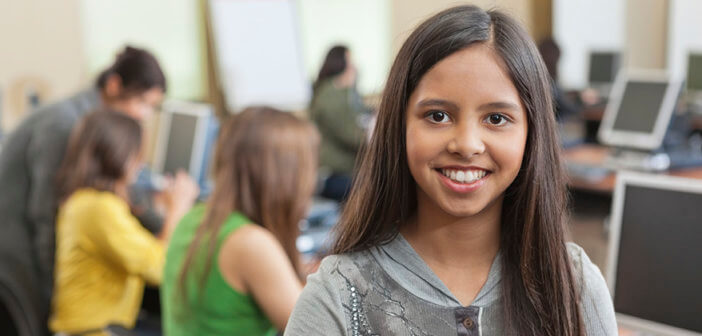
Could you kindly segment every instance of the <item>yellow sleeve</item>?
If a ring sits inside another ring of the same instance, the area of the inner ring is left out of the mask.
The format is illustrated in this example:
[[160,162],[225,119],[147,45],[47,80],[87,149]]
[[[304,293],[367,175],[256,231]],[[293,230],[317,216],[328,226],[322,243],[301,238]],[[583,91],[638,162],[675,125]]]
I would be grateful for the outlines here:
[[117,267],[122,267],[126,273],[140,276],[148,283],[158,285],[161,281],[164,262],[164,246],[132,216],[126,203],[111,195],[111,197],[101,197],[92,208],[92,223],[84,223],[82,231],[86,234],[87,238],[94,243],[99,254]]

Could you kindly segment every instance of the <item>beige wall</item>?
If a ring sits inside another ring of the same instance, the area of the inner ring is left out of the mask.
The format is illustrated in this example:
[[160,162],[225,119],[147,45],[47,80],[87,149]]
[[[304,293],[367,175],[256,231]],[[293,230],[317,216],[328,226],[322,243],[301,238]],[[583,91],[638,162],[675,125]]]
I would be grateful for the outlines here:
[[417,25],[423,20],[439,11],[452,6],[463,4],[474,4],[484,8],[489,8],[496,7],[506,11],[514,16],[525,25],[529,31],[531,28],[531,0],[477,0],[468,2],[464,1],[448,0],[391,0],[391,36],[393,47],[393,56],[398,51],[404,41],[414,28]]
[[531,29],[531,34],[536,41],[540,41],[546,38],[553,36],[553,0],[531,0],[531,16],[532,20]]
[[533,32],[532,11],[532,4],[533,0],[496,0],[494,1],[482,1],[485,2],[489,2],[488,6],[496,6],[496,7],[504,10],[513,16],[522,23],[529,32]]
[[667,21],[669,4],[669,0],[627,0],[626,5],[626,36],[625,40],[627,53],[626,61],[629,68],[642,68],[661,69],[665,68],[666,62],[667,30]]
[[[551,1],[539,0],[477,0],[473,1],[439,0],[391,0],[391,35],[393,46],[393,55],[397,52],[402,43],[417,24],[431,15],[443,9],[460,4],[471,3],[486,8],[497,7],[505,10],[520,20],[531,33],[537,38],[542,38],[549,30],[549,24],[542,22],[535,22],[535,20],[542,20],[545,16],[537,12],[550,5]],[[664,69],[666,62],[667,32],[669,0],[626,0],[625,17],[621,19],[626,22],[625,48],[627,52],[626,62],[628,67],[635,68],[641,68]]]
[[32,87],[36,88],[45,100],[53,100],[71,93],[83,86],[85,81],[79,0],[0,0],[0,65],[0,90],[2,97],[2,109],[3,117],[0,124],[6,130],[11,129],[26,110],[24,97],[25,88]]

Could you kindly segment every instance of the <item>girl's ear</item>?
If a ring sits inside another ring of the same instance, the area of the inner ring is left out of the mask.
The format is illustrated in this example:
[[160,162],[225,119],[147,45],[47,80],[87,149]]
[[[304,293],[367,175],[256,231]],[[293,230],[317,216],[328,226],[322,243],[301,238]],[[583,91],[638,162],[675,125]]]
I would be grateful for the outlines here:
[[104,89],[104,93],[109,99],[113,99],[120,96],[122,92],[122,84],[121,77],[116,74],[110,74],[107,79],[105,83]]

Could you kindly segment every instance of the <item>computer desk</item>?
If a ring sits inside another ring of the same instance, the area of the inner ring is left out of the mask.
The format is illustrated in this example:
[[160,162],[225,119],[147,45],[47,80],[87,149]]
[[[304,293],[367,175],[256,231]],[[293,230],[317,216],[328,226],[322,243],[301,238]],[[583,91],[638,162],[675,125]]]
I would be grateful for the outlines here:
[[[563,157],[565,161],[594,166],[602,166],[604,161],[608,154],[609,148],[601,145],[585,144],[583,145],[564,150]],[[614,189],[616,180],[616,173],[612,172],[600,180],[596,181],[590,181],[574,176],[568,176],[568,180],[569,187],[574,189],[608,195],[612,193]],[[702,179],[702,167],[694,167],[666,172],[666,174],[674,176],[691,178]]]
[[[564,160],[577,163],[597,166],[601,166],[608,154],[608,147],[600,145],[587,144],[575,147],[563,151],[563,156]],[[602,179],[596,182],[590,181],[573,176],[568,176],[568,183],[570,188],[574,190],[593,193],[608,197],[612,195],[615,186],[616,178],[616,173],[612,172]],[[674,176],[702,179],[702,167],[697,167],[667,172],[667,174]],[[645,334],[626,328],[619,326],[619,336],[644,336]]]

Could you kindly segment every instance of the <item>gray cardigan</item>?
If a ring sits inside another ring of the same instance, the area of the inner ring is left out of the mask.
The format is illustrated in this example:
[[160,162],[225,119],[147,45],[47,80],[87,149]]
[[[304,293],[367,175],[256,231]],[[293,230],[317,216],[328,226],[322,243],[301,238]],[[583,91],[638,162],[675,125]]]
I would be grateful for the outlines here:
[[51,293],[53,268],[54,243],[54,227],[57,204],[55,188],[55,174],[61,163],[71,131],[79,119],[96,108],[102,103],[97,88],[91,88],[63,101],[40,108],[25,119],[4,141],[0,157],[0,231],[17,233],[12,237],[2,237],[20,246],[23,238],[29,248],[25,250],[13,251],[3,251],[3,254],[16,253],[15,258],[30,258],[23,264],[33,264],[38,273],[44,300],[48,300],[47,294]]
[[[285,336],[310,335],[459,335],[482,336],[503,335],[502,323],[500,257],[499,253],[494,260],[486,282],[470,306],[463,306],[431,270],[402,236],[398,235],[396,239],[386,245],[355,253],[329,256],[323,260],[319,270],[309,278],[286,327]],[[568,248],[581,296],[580,306],[588,336],[608,336],[617,334],[617,327],[611,298],[604,280],[599,270],[589,259],[583,250],[575,244],[569,243]]]

